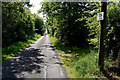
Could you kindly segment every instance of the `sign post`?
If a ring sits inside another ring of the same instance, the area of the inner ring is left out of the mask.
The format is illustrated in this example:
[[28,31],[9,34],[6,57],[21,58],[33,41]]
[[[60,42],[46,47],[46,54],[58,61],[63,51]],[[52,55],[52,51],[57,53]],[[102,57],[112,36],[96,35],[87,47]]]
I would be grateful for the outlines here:
[[105,36],[106,22],[106,18],[107,6],[107,2],[105,2],[101,1],[101,13],[98,14],[98,20],[100,20],[100,30],[99,43],[99,48],[98,55],[99,53],[98,61],[98,65],[100,69],[100,71],[103,71],[104,69],[104,42]]

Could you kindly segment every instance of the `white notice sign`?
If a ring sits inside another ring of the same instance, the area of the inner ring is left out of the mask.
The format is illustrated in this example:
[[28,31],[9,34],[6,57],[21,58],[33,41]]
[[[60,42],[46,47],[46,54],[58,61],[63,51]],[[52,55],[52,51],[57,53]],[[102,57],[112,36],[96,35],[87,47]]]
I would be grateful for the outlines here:
[[99,12],[101,13],[97,13],[97,19],[98,21],[103,20],[104,20],[104,12]]

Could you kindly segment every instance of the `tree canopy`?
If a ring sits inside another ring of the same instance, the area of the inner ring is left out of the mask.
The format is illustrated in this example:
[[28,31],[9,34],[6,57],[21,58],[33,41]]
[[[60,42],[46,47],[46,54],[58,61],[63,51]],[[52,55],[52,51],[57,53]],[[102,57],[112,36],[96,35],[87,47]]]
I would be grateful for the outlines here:
[[[70,45],[79,46],[79,47],[87,45],[92,45],[96,47],[94,48],[98,48],[99,37],[100,25],[99,21],[97,21],[97,13],[101,12],[100,11],[100,3],[98,2],[94,3],[84,2],[43,2],[42,5],[41,10],[40,8],[39,12],[43,12],[43,14],[46,14],[47,19],[46,23],[48,27],[48,29],[51,33],[54,36],[58,37],[60,40],[60,41]],[[107,5],[108,6],[107,13],[107,24],[106,31],[105,48],[105,54],[108,58],[110,56],[107,56],[112,54],[113,57],[116,58],[120,48],[120,32],[119,34],[120,28],[120,22],[119,24],[120,18],[120,3],[118,3],[108,2]]]
[[41,28],[45,27],[43,25],[43,19],[36,15],[37,14],[32,14],[29,9],[28,7],[32,6],[27,2],[28,3],[16,2],[6,2],[8,3],[3,3],[2,10],[3,14],[2,12],[2,35],[3,35],[2,37],[3,47],[6,46],[10,45],[15,42],[20,41],[25,41],[30,38],[34,36],[35,36],[36,32],[40,34],[44,34],[43,33],[44,30]]

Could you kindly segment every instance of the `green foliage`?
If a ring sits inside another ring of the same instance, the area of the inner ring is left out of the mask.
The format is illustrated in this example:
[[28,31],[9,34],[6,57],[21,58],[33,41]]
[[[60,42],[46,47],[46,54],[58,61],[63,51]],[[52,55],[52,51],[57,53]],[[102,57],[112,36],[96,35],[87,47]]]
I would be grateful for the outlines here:
[[108,23],[107,30],[108,34],[107,32],[106,43],[106,47],[105,45],[106,49],[106,56],[110,56],[111,57],[112,55],[112,60],[116,60],[117,57],[120,49],[120,2],[118,3],[109,3],[108,7],[109,7],[107,12],[108,14],[107,13],[108,19]]
[[44,31],[45,31],[43,19],[39,17],[39,16],[34,14],[35,22],[35,30],[36,28],[35,32],[39,34],[43,35]]
[[[106,31],[105,46],[105,54],[107,58],[114,58],[111,60],[115,60],[117,57],[118,51],[119,53],[120,45],[120,36],[119,38],[120,34],[119,32],[120,30],[120,22],[119,24],[120,18],[120,11],[119,6],[120,8],[120,3],[115,3],[109,2],[107,5],[107,24]],[[87,25],[89,26],[89,32],[90,32],[88,41],[91,42],[88,44],[91,44],[95,46],[97,48],[98,48],[99,38],[100,27],[100,23],[101,22],[97,21],[97,13],[101,12],[99,11],[100,9],[98,8],[90,12],[91,13],[91,17],[89,17],[87,21]],[[98,5],[97,3],[96,6]]]
[[97,15],[96,14],[92,17],[88,18],[87,25],[89,26],[89,30],[90,34],[89,32],[89,37],[88,41],[91,42],[88,44],[95,45],[96,48],[98,48],[99,42],[99,36],[100,28],[100,24],[97,20]]
[[62,46],[64,45],[59,43],[58,45],[58,39],[54,37],[50,36],[50,40],[52,43],[52,44],[59,54],[58,54],[60,58],[61,59],[64,66],[66,67],[68,75],[71,78],[96,78],[101,77],[99,69],[97,65],[97,62],[98,54],[96,50],[89,48],[82,48],[71,46]]
[[[2,39],[3,47],[9,46],[10,45],[16,42],[21,41],[25,41],[31,38],[32,37],[34,37],[36,33],[35,32],[36,29],[38,29],[40,34],[44,33],[42,32],[44,31],[40,29],[43,27],[43,20],[40,18],[35,14],[31,14],[31,13],[28,7],[32,6],[28,3],[16,2],[6,2],[8,3],[3,3],[2,8],[3,12],[2,10],[3,14],[2,12],[2,35],[3,35]],[[38,23],[42,23],[38,25],[37,25]],[[26,5],[28,6],[25,6]]]
[[[71,69],[69,67],[69,70],[74,69],[73,73],[77,73],[75,75],[79,76],[80,77],[86,77],[91,75],[92,74],[94,75],[94,73],[92,73],[91,72],[88,67],[90,67],[91,69],[91,70],[97,69],[94,65],[95,65],[96,65],[96,59],[92,60],[92,58],[95,54],[96,52],[86,52],[88,53],[92,54],[91,55],[86,54],[83,58],[78,59],[77,63],[72,60],[69,59],[73,59],[68,57],[70,57],[77,53],[80,53],[82,56],[82,52],[80,52],[73,47],[67,46],[64,44],[68,44],[74,46],[78,46],[80,47],[87,44],[87,43],[91,44],[88,46],[95,46],[96,49],[98,49],[99,45],[99,39],[100,25],[100,21],[97,21],[97,13],[101,12],[100,11],[100,3],[89,3],[75,2],[77,3],[71,2],[60,2],[58,3],[46,2],[42,4],[42,6],[41,11],[45,14],[47,15],[47,19],[46,23],[48,26],[48,28],[52,35],[57,37],[59,41],[56,43],[54,43],[54,48],[60,50],[65,51],[65,53],[69,53],[69,51],[74,54],[66,55],[63,54],[62,56],[67,56],[65,57],[61,57],[64,59],[64,63],[68,66],[72,65]],[[105,53],[105,60],[107,60],[107,62],[115,62],[118,56],[118,54],[120,51],[120,2],[118,3],[108,2],[107,5],[107,20],[106,25],[107,23],[106,30],[106,36],[104,41]],[[95,67],[92,69],[91,67],[92,64],[89,64],[89,62],[93,62],[94,63],[93,67]],[[76,67],[74,68],[72,68],[74,64],[75,63],[76,63]],[[74,52],[74,51],[78,51],[79,52]],[[86,73],[89,73],[87,76]],[[108,65],[108,63],[104,65]],[[76,69],[78,70],[76,71],[75,71]],[[60,44],[62,43],[63,45]],[[95,50],[90,50],[93,51]],[[94,54],[93,56],[92,53]],[[73,64],[71,63],[74,62]],[[118,67],[117,65],[116,67]],[[90,73],[88,72],[90,71]],[[84,50],[83,51],[84,53]]]
[[14,43],[11,45],[7,47],[3,48],[2,49],[2,60],[3,62],[13,56],[17,53],[19,52],[27,46],[42,36],[40,35],[36,35],[36,36],[30,39],[25,42],[21,42],[21,41]]
[[91,49],[91,51],[87,53],[88,54],[84,56],[79,58],[77,62],[75,64],[75,69],[77,73],[76,72],[76,77],[83,78],[95,78],[96,77],[97,79],[98,75],[100,75],[98,66],[97,65],[97,58],[98,56],[96,51]]
[[87,42],[89,32],[87,26],[88,28],[86,21],[87,21],[87,17],[89,17],[89,14],[87,13],[85,13],[85,11],[94,9],[94,5],[90,7],[89,6],[90,4],[89,3],[77,2],[58,2],[60,3],[52,2],[45,2],[43,3],[42,4],[42,8],[38,11],[41,12],[42,12],[47,15],[47,19],[46,24],[48,25],[48,29],[50,30],[52,35],[54,36],[54,35],[58,37],[61,41],[66,43],[67,44],[77,46],[84,46],[88,44],[88,40]]

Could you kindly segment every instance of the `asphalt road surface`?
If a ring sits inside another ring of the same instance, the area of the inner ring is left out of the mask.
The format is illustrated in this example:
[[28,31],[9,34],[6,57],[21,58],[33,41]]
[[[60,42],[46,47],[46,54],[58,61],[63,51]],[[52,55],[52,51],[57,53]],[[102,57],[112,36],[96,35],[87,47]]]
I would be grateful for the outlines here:
[[20,52],[10,59],[6,61],[2,64],[2,77],[4,80],[14,78],[23,78],[25,80],[25,78],[32,78],[32,79],[36,78],[40,79],[41,78],[67,78],[67,75],[65,69],[63,68],[61,63],[57,55],[57,54],[52,47],[51,43],[49,39],[49,37],[50,36],[46,35],[44,36],[43,36],[32,44],[31,44]]

